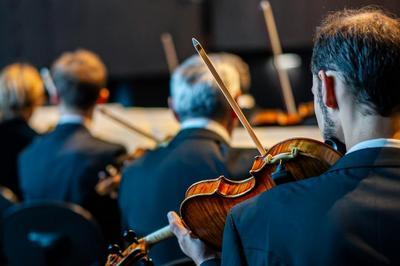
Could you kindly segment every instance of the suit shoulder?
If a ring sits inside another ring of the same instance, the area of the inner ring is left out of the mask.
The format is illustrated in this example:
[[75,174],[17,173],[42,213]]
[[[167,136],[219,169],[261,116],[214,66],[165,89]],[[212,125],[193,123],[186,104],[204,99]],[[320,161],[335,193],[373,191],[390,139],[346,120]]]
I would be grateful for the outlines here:
[[96,137],[92,136],[91,140],[93,141],[93,142],[97,147],[103,149],[101,150],[117,153],[124,153],[126,152],[126,148],[123,145],[115,143]]
[[237,205],[232,208],[232,216],[236,223],[246,223],[247,221],[251,221],[255,219],[259,220],[260,219],[266,222],[270,221],[270,219],[278,217],[282,215],[282,210],[291,210],[294,208],[298,209],[303,206],[308,204],[313,201],[313,193],[324,180],[324,175],[320,176],[314,177],[299,181],[277,186]]

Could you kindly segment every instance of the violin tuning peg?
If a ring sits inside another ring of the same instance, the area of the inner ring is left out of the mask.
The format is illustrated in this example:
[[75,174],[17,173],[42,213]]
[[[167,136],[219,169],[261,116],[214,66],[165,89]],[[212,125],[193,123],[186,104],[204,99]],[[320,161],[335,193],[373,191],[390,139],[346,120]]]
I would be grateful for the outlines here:
[[109,254],[114,254],[119,256],[122,257],[122,255],[121,248],[116,244],[111,244],[109,245],[107,251],[108,249]]
[[139,243],[137,238],[137,234],[132,230],[126,230],[123,235],[123,239],[130,244],[133,243],[139,244],[137,243]]

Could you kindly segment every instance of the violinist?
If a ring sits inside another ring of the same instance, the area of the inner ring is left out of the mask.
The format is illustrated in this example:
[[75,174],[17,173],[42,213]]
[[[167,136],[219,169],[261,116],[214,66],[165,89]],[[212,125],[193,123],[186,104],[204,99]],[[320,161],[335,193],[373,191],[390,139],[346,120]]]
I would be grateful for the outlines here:
[[[247,177],[249,168],[256,153],[255,149],[243,150],[230,147],[231,133],[237,122],[233,112],[219,90],[211,75],[198,57],[193,55],[174,71],[171,80],[171,96],[169,100],[169,105],[176,118],[180,123],[181,129],[168,145],[159,147],[154,150],[148,152],[142,157],[134,161],[123,173],[119,194],[119,203],[122,214],[122,219],[126,228],[135,230],[138,234],[143,236],[164,226],[167,222],[165,215],[169,210],[177,210],[187,188],[195,182],[221,175],[237,177]],[[151,250],[150,254],[156,265],[168,263],[184,257],[175,239],[171,239],[157,245]],[[240,83],[238,71],[231,65],[218,61],[217,66],[224,80],[229,86],[236,97],[240,95]]]
[[60,118],[56,127],[53,131],[38,138],[21,154],[19,161],[19,170],[21,178],[21,185],[24,198],[28,201],[37,200],[53,200],[76,203],[88,209],[95,217],[103,228],[107,239],[119,234],[119,215],[116,201],[112,202],[109,198],[96,195],[94,188],[98,180],[98,172],[119,156],[125,153],[125,148],[119,145],[107,142],[91,135],[90,130],[93,113],[100,91],[106,85],[106,67],[97,55],[87,50],[77,50],[72,52],[66,52],[57,59],[52,68],[52,73],[60,102],[59,106]]
[[21,199],[22,199],[17,168],[18,154],[28,145],[29,145],[38,134],[29,126],[28,122],[36,108],[42,104],[44,100],[44,92],[43,83],[37,70],[33,66],[26,64],[16,63],[6,67],[2,72],[0,78],[0,145],[2,149],[0,156],[0,164],[2,171],[0,180],[0,184],[10,189]]
[[[330,14],[317,30],[312,56],[313,94],[318,123],[324,138],[334,137],[345,143],[348,152],[329,170],[320,176],[278,186],[233,208],[226,221],[224,234],[222,254],[222,265],[380,265],[400,265],[400,255],[398,250],[400,211],[400,94],[397,81],[400,74],[400,21],[381,11],[369,8],[358,10],[347,10]],[[183,251],[199,265],[217,265],[221,263],[219,255],[190,233],[175,213],[171,212],[168,216],[171,229],[176,235]]]

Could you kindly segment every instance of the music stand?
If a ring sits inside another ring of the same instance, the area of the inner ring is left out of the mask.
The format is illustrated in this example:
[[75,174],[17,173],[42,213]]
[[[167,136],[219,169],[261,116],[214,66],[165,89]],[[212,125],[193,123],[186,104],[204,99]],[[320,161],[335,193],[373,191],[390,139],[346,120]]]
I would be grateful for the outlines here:
[[89,212],[76,205],[57,202],[51,202],[39,201],[37,202],[24,203],[8,209],[4,215],[4,226],[3,243],[5,256],[9,265],[29,265],[33,266],[58,265],[62,266],[67,265],[81,266],[94,265],[99,265],[102,261],[102,254],[104,254],[103,239],[99,228]]

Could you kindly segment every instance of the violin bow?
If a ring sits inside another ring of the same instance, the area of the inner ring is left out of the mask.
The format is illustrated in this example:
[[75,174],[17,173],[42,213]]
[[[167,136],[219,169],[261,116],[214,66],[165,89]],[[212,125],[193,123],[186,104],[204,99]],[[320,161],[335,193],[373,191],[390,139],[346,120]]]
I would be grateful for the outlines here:
[[193,45],[200,57],[203,61],[213,76],[223,94],[234,111],[242,124],[255,144],[259,153],[264,157],[267,153],[267,152],[261,143],[254,130],[251,126],[238,104],[232,96],[212,63],[205,50],[199,42],[194,38],[192,38]]
[[179,64],[179,62],[176,51],[174,42],[171,34],[169,33],[163,33],[160,38],[162,43],[168,67],[170,74],[172,74]]
[[40,74],[45,85],[45,87],[49,95],[51,105],[52,104],[57,104],[58,100],[57,90],[53,80],[51,76],[50,70],[47,68],[45,67],[40,70]]
[[282,55],[282,49],[276,25],[271,5],[269,1],[264,0],[259,3],[263,11],[265,22],[267,29],[274,57],[274,64],[277,71],[283,95],[286,108],[289,114],[293,114],[297,113],[296,103],[295,102],[292,89],[287,71],[280,66],[279,56]]
[[153,141],[158,145],[162,143],[162,141],[151,134],[131,124],[125,120],[124,120],[117,115],[112,112],[101,106],[97,108],[101,113],[109,118],[114,121],[128,129],[140,135]]

